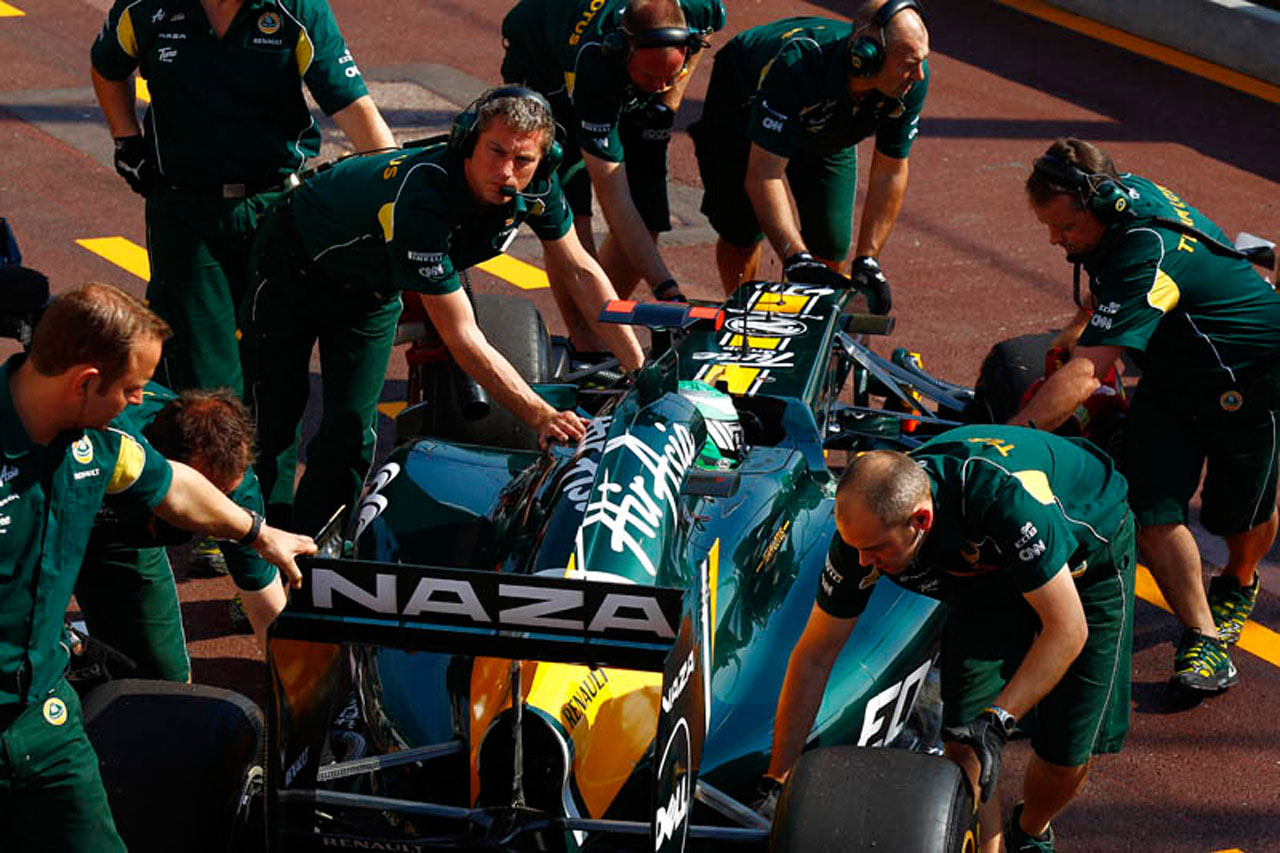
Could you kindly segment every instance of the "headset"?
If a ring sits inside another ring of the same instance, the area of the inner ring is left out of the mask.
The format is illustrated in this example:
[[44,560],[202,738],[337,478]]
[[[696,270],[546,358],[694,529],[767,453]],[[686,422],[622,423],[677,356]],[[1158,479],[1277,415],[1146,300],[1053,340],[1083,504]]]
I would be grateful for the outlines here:
[[503,86],[486,91],[457,115],[453,121],[448,138],[448,148],[464,160],[471,155],[479,132],[478,123],[480,110],[488,103],[501,98],[517,98],[530,100],[552,118],[553,137],[543,154],[529,186],[536,187],[548,181],[563,159],[563,149],[556,137],[559,132],[550,103],[542,94],[523,86]]
[[1128,189],[1117,180],[1105,175],[1089,174],[1060,157],[1047,154],[1035,160],[1033,168],[1054,182],[1076,192],[1082,207],[1092,213],[1103,225],[1108,226],[1130,222],[1135,218]]
[[890,0],[876,11],[868,25],[862,29],[880,29],[879,41],[864,34],[853,38],[850,43],[850,73],[855,76],[872,76],[882,68],[885,56],[884,31],[892,18],[901,12],[911,9],[923,18],[923,12],[917,0]]
[[601,53],[606,56],[629,56],[633,50],[655,48],[676,48],[685,50],[688,57],[709,46],[709,42],[702,31],[686,27],[660,27],[630,32],[623,25],[619,27],[603,34],[601,40]]

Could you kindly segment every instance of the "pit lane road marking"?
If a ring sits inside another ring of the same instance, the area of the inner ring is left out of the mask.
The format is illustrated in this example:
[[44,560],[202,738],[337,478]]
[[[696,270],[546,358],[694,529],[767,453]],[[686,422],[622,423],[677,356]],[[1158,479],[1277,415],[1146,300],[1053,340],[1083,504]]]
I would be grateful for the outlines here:
[[[149,259],[145,248],[121,236],[77,239],[75,243],[146,282],[150,279]],[[507,255],[498,255],[478,265],[482,269],[523,290],[548,289],[549,283],[545,272],[537,267]]]
[[1280,88],[1249,76],[1126,32],[1053,7],[1042,0],[997,0],[1000,4],[1129,51],[1273,103],[1280,103]]
[[[1280,667],[1280,634],[1251,620],[1244,625],[1237,647],[1249,652],[1274,666]],[[1139,565],[1136,577],[1135,590],[1138,597],[1172,614],[1172,610],[1163,597],[1154,579],[1145,566]]]
[[145,248],[121,236],[112,236],[108,237],[77,239],[75,243],[146,282],[150,280],[150,271],[149,258]]
[[18,17],[25,16],[26,13],[20,9],[0,0],[0,17]]

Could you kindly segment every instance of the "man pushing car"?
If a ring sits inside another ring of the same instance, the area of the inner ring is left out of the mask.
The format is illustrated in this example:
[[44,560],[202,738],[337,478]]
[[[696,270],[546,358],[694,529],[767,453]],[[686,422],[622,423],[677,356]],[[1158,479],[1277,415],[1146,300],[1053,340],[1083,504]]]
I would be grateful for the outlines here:
[[999,798],[994,798],[1004,744],[1018,727],[1029,732],[1034,752],[1024,779],[1024,799],[1014,807],[1003,836],[1008,851],[1052,851],[1051,821],[1083,787],[1093,755],[1120,751],[1128,726],[1135,560],[1133,518],[1126,505],[1127,483],[1104,453],[1088,442],[1007,426],[966,426],[941,434],[909,454],[876,450],[856,457],[841,477],[835,501],[836,530],[810,617],[791,656],[778,705],[765,793],[778,789],[800,755],[837,656],[882,574],[904,587],[950,604],[941,647],[946,754],[966,772],[982,803],[979,813],[983,851],[998,853],[1001,841]]

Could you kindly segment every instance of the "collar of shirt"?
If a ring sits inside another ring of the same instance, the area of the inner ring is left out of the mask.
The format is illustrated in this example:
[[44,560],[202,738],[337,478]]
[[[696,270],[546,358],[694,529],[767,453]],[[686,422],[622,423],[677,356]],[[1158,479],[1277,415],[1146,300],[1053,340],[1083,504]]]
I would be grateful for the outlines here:
[[25,354],[20,353],[11,356],[5,364],[0,367],[0,445],[6,458],[15,458],[25,455],[36,446],[27,433],[14,405],[10,385],[10,380],[13,374],[26,358]]

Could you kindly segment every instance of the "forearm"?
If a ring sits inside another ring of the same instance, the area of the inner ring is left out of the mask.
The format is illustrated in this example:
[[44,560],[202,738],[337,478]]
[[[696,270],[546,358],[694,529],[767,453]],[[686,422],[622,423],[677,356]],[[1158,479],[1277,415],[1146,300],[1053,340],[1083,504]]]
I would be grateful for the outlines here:
[[372,151],[396,148],[398,144],[371,97],[365,94],[331,116],[357,151]]
[[238,506],[196,470],[180,462],[170,461],[174,477],[165,498],[153,510],[157,516],[176,527],[220,539],[239,540],[248,533],[252,524],[252,519],[248,511]]
[[135,110],[135,98],[132,78],[122,81],[109,80],[101,75],[96,69],[91,68],[91,77],[93,88],[111,135],[115,138],[140,135],[142,131]]
[[908,182],[908,168],[906,160],[895,161],[877,154],[873,162],[857,240],[855,257],[878,257],[890,234],[902,205]]
[[592,184],[599,196],[600,205],[610,230],[626,258],[652,288],[673,277],[658,251],[652,235],[640,215],[631,196],[624,165],[606,162],[584,153]]
[[1040,429],[1051,431],[1061,425],[1101,384],[1095,376],[1092,362],[1082,358],[1074,358],[1048,378],[1028,404],[1008,422],[1012,425],[1032,425]]
[[554,409],[539,397],[508,361],[485,338],[479,328],[443,335],[452,356],[461,368],[486,390],[491,397],[533,428],[554,413]]
[[1090,312],[1084,308],[1077,308],[1076,313],[1066,326],[1057,334],[1051,342],[1051,346],[1063,348],[1070,352],[1075,346],[1077,341],[1087,325],[1091,316]]
[[785,184],[781,176],[759,178],[748,173],[745,186],[746,192],[761,228],[779,258],[784,260],[798,252],[805,251],[806,247],[791,207]]
[[1056,629],[1043,629],[1036,637],[1023,661],[993,703],[1020,719],[1027,713],[1056,686],[1080,652],[1087,638],[1087,629],[1081,621],[1080,631],[1069,625]]
[[599,265],[577,242],[572,229],[566,237],[553,243],[543,244],[548,276],[567,291],[593,333],[614,353],[623,368],[633,371],[643,365],[644,356],[635,334],[629,326],[599,322],[600,309],[608,302],[619,297]]
[[777,706],[769,764],[766,775],[782,781],[798,760],[821,703],[830,671],[830,663],[824,661],[802,660],[797,652],[792,652]]

